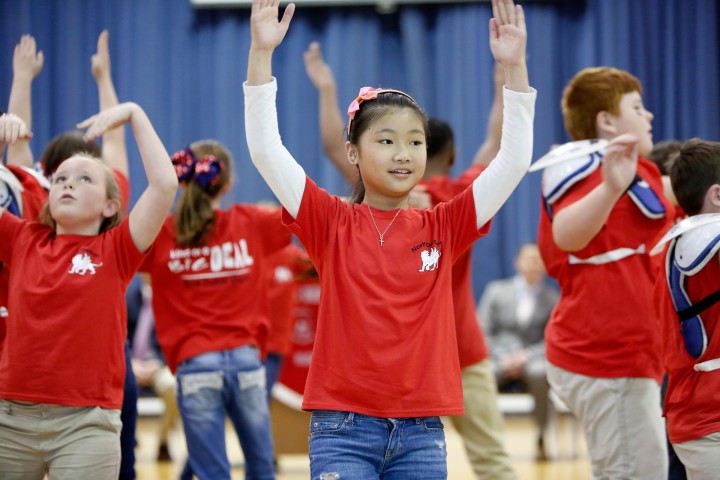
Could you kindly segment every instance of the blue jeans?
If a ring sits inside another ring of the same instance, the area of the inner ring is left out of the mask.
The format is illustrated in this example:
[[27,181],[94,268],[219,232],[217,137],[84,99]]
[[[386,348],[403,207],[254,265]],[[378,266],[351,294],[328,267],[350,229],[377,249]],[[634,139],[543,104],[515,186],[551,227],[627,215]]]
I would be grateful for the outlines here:
[[266,372],[266,387],[268,404],[270,404],[272,387],[277,382],[284,357],[283,355],[278,354],[268,353],[264,364]]
[[268,407],[265,394],[265,373],[256,347],[244,346],[235,349],[198,355],[181,363],[176,372],[178,389],[177,398],[186,438],[190,466],[194,474],[201,479],[231,479],[230,466],[227,458],[225,440],[225,415],[229,417],[236,431],[245,459],[245,479],[274,479],[273,446]]
[[431,480],[447,478],[447,455],[443,425],[439,417],[409,418],[378,418],[350,412],[326,411],[314,411],[311,417],[309,445],[311,480],[363,479],[404,480]]

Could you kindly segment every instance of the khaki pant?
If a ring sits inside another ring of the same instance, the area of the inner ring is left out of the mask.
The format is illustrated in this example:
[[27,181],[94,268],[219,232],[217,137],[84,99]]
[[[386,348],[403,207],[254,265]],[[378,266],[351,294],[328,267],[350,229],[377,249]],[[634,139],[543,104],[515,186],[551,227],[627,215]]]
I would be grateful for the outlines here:
[[464,415],[451,417],[453,424],[462,437],[468,457],[478,480],[513,480],[517,478],[515,474],[509,465],[509,459],[503,443],[504,427],[504,420],[497,404],[497,385],[490,360],[485,360],[462,369],[462,382],[464,398]]
[[160,431],[160,442],[167,444],[170,435],[172,431],[180,421],[180,416],[177,403],[176,390],[176,380],[168,366],[162,366],[155,374],[153,378],[153,389],[158,396],[162,399],[164,405],[164,409]]
[[117,480],[120,466],[120,445],[119,436],[121,428],[120,410],[110,410],[97,407],[75,407],[0,400],[0,470],[3,480],[42,480],[47,473],[49,480],[91,479],[96,480]]
[[673,448],[685,467],[688,480],[715,480],[719,478],[720,474],[720,432],[716,432],[694,440],[673,444]]
[[599,378],[580,375],[548,364],[547,373],[550,386],[578,419],[583,428],[591,460],[593,480],[625,479],[642,480],[665,480],[668,476],[668,458],[665,425],[661,410],[660,387],[656,381],[646,378]]

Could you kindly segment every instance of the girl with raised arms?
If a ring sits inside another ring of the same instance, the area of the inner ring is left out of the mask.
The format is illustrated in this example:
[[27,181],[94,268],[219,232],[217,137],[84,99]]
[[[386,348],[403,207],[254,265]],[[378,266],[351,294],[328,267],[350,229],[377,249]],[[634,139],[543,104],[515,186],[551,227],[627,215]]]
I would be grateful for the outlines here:
[[42,222],[27,221],[0,211],[0,260],[10,267],[8,310],[11,314],[0,365],[0,468],[4,479],[75,478],[117,479],[120,465],[120,413],[125,375],[124,345],[126,336],[125,291],[148,249],[156,237],[173,201],[178,181],[166,151],[144,111],[137,104],[125,103],[108,109],[80,124],[79,128],[88,128],[84,138],[89,141],[124,123],[131,124],[148,179],[148,186],[124,221],[120,193],[112,171],[99,158],[83,153],[74,155],[63,162],[54,173],[47,203],[41,215]]
[[441,416],[462,414],[463,402],[451,293],[451,268],[454,260],[489,229],[491,220],[524,175],[531,161],[535,91],[529,87],[525,57],[526,31],[523,10],[510,0],[493,0],[493,18],[490,22],[490,45],[495,59],[505,70],[503,135],[499,155],[468,189],[450,201],[427,211],[408,207],[408,194],[423,176],[426,159],[427,118],[418,104],[404,92],[365,87],[351,104],[346,147],[348,161],[359,169],[361,184],[353,204],[328,194],[312,181],[281,143],[275,105],[276,81],[271,72],[272,53],[285,37],[296,6],[290,4],[278,22],[278,0],[254,0],[251,17],[252,36],[245,87],[246,135],[252,160],[284,207],[283,219],[305,246],[320,275],[322,292],[315,345],[302,408],[312,411],[309,442],[311,477],[426,479],[447,477],[446,452]]

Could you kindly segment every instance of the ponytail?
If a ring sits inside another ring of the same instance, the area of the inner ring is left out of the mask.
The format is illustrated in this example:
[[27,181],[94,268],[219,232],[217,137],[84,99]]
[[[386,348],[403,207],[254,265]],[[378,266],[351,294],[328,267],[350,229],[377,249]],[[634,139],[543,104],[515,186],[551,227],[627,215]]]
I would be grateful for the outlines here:
[[205,245],[215,223],[215,217],[213,202],[229,183],[231,178],[231,166],[232,160],[229,152],[221,143],[211,140],[203,140],[192,144],[184,150],[175,153],[172,158],[178,178],[184,188],[174,215],[178,246],[196,246]]

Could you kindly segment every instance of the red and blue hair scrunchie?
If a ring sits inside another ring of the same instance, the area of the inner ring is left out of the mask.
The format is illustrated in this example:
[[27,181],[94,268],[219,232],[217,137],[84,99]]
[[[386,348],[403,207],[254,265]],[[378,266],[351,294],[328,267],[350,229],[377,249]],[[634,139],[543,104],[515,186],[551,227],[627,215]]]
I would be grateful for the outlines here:
[[210,186],[217,184],[220,174],[224,170],[224,165],[218,158],[213,155],[205,155],[198,160],[189,146],[182,150],[178,151],[172,155],[171,159],[179,182],[186,185],[193,179],[199,184],[201,188],[206,189]]

